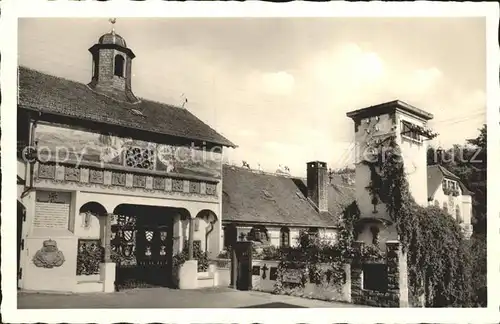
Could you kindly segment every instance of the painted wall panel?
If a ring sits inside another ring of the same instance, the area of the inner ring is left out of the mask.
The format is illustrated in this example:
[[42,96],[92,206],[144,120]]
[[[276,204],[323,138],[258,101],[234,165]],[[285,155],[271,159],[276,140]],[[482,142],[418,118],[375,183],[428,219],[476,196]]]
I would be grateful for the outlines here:
[[41,124],[36,128],[35,139],[38,143],[39,158],[42,162],[56,159],[60,162],[90,162],[131,167],[190,175],[220,178],[222,167],[222,149],[218,147],[209,150],[203,147],[171,145],[161,144],[93,132],[77,129],[73,129],[60,125]]

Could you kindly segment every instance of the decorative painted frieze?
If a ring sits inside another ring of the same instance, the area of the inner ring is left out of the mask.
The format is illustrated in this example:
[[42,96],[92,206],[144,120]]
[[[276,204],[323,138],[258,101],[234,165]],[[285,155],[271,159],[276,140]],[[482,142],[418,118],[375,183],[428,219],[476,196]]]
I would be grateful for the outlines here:
[[104,182],[104,171],[102,170],[90,169],[89,172],[89,181],[90,183],[103,184]]
[[75,167],[65,167],[64,171],[65,173],[65,180],[68,181],[80,181],[80,169]]
[[209,195],[216,195],[216,184],[210,183],[206,183],[206,194]]
[[136,187],[145,188],[146,186],[146,176],[140,175],[134,175],[133,178],[133,186]]
[[160,190],[165,190],[165,178],[159,177],[154,177],[153,180],[153,189]]
[[38,176],[39,178],[48,179],[55,179],[55,165],[51,164],[40,164],[38,170]]
[[125,186],[126,184],[126,174],[124,173],[113,172],[112,177],[111,184],[114,185],[121,186]]
[[75,183],[87,186],[98,186],[104,188],[122,187],[132,190],[140,188],[146,192],[161,192],[173,194],[173,193],[188,196],[197,196],[204,197],[217,195],[216,188],[216,184],[205,182],[201,180],[189,180],[129,173],[123,171],[105,170],[94,168],[90,168],[71,166],[48,164],[39,164],[35,174],[35,181],[49,180],[55,183]]
[[200,193],[200,182],[198,181],[189,181],[189,192],[192,193]]
[[185,191],[184,190],[184,181],[181,179],[172,179],[172,191],[181,192]]

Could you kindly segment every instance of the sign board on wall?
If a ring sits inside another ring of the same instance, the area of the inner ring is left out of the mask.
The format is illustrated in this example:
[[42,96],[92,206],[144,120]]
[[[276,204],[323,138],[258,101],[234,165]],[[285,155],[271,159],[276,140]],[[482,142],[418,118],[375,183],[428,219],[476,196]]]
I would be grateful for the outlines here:
[[298,269],[287,269],[283,272],[282,276],[282,280],[283,282],[292,283],[301,283],[302,281],[302,274],[300,270]]
[[68,229],[71,200],[71,193],[67,192],[59,192],[37,191],[36,196],[34,227],[39,228]]

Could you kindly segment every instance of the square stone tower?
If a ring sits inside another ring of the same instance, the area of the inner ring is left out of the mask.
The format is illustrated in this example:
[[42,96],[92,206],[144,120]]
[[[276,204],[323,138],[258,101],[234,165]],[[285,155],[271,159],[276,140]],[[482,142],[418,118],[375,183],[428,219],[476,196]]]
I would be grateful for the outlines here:
[[[421,133],[427,128],[427,122],[432,119],[433,115],[401,101],[397,100],[349,112],[347,116],[354,121],[356,152],[356,197],[360,210],[362,220],[369,224],[371,219],[374,223],[390,223],[391,220],[386,210],[386,206],[381,202],[374,204],[371,194],[367,188],[370,184],[371,178],[371,172],[369,166],[361,162],[374,158],[371,153],[377,145],[393,135],[398,145],[399,145],[410,190],[417,203],[426,206],[427,202],[427,137]],[[361,236],[366,235],[365,239],[369,241],[376,231],[381,237],[381,242],[385,239],[397,239],[397,235],[384,233],[384,225],[378,230],[372,225],[365,226],[365,230]]]

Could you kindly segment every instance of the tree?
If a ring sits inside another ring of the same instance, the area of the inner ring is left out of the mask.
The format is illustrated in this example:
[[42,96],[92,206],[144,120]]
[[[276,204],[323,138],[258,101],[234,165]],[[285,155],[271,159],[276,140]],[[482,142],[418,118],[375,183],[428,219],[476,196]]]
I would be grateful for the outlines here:
[[487,145],[487,129],[485,124],[479,131],[479,134],[476,138],[467,140],[466,145],[455,145],[451,148],[446,150],[440,150],[430,147],[427,153],[427,160],[429,165],[434,164],[440,164],[456,175],[461,178],[466,187],[473,192],[473,211],[474,233],[469,243],[472,259],[471,266],[472,264],[472,301],[474,306],[479,306],[486,307],[487,303],[486,267],[486,231],[487,227],[486,210],[486,197]]

